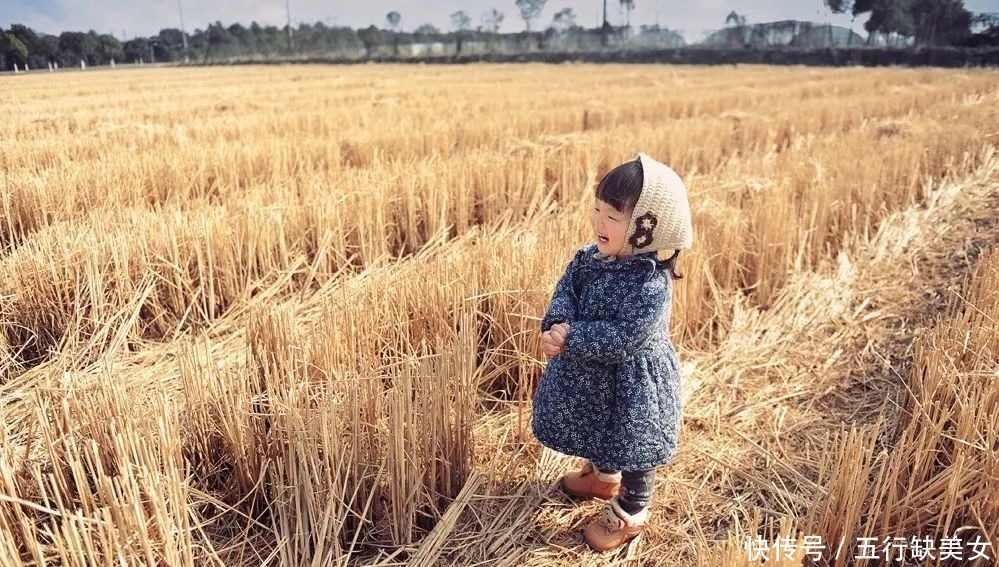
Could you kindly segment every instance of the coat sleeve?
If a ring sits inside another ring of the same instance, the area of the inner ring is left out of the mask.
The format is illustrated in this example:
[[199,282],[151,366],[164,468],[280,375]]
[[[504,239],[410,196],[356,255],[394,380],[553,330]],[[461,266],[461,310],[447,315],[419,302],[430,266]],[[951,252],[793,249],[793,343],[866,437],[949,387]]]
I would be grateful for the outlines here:
[[624,299],[614,319],[591,321],[577,321],[570,324],[570,330],[566,338],[564,352],[566,357],[610,363],[620,363],[628,356],[634,354],[650,336],[658,319],[670,300],[668,276],[657,274],[641,285],[634,296]]
[[566,269],[556,286],[547,310],[541,321],[541,332],[547,332],[555,323],[571,323],[575,321],[577,316],[577,303],[572,288],[572,273],[578,257],[578,252]]

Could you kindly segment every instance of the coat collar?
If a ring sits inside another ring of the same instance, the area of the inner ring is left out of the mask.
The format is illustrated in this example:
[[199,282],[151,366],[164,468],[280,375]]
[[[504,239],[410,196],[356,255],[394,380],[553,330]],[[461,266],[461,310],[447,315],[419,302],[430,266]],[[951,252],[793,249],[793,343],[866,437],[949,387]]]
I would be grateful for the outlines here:
[[657,269],[661,269],[665,268],[665,261],[659,260],[656,252],[649,252],[623,257],[612,256],[604,254],[598,251],[596,244],[591,244],[586,247],[584,256],[587,265],[605,269],[618,270],[647,268],[653,263]]

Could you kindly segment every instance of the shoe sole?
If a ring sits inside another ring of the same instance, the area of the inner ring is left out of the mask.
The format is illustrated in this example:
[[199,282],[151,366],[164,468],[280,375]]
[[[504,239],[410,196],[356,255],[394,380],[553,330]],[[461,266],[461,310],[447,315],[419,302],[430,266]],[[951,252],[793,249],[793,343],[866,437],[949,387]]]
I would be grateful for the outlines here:
[[[607,501],[614,497],[613,495],[609,496],[604,496],[599,494],[591,493],[579,493],[570,491],[566,486],[563,478],[560,482],[560,486],[563,492],[572,497],[579,499],[588,499],[593,498]],[[615,493],[616,496],[616,490]]]
[[586,537],[583,538],[586,542],[588,546],[591,550],[595,552],[602,553],[614,550],[617,550],[628,545],[637,538],[643,534],[639,533],[631,536],[617,545],[612,547],[603,548],[594,546]]

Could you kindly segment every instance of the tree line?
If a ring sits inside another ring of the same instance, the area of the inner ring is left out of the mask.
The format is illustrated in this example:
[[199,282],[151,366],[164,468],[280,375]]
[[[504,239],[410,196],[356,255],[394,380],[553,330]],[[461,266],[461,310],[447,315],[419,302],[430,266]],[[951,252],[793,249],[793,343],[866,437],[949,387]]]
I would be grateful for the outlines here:
[[[619,8],[627,17],[627,24],[612,26],[607,20],[607,0],[603,0],[604,8],[603,26],[588,31],[578,25],[572,7],[556,11],[544,31],[533,31],[548,0],[515,0],[516,15],[524,21],[524,31],[517,34],[500,34],[498,30],[506,16],[501,10],[493,8],[480,15],[477,26],[473,27],[473,17],[463,10],[450,14],[450,30],[441,30],[430,24],[422,24],[407,32],[403,30],[403,14],[393,10],[386,15],[384,27],[371,26],[359,29],[326,25],[322,22],[285,26],[235,23],[227,26],[218,21],[188,34],[177,28],[167,28],[150,37],[136,37],[123,41],[107,33],[68,31],[53,35],[37,32],[22,24],[14,24],[5,30],[0,27],[0,69],[44,68],[50,66],[104,65],[115,62],[204,61],[234,57],[264,57],[349,52],[371,56],[376,48],[390,46],[397,55],[400,45],[430,43],[452,45],[456,54],[460,54],[465,41],[493,42],[502,36],[518,35],[535,38],[538,47],[544,48],[546,39],[561,34],[596,32],[606,36],[630,28],[630,14],[635,8],[635,0],[618,0]],[[973,14],[966,9],[962,0],[823,0],[831,12],[869,17],[863,26],[868,33],[911,39],[914,46],[956,45],[960,46],[999,45],[999,18],[994,14]],[[642,26],[643,31],[659,31],[658,26]],[[730,24],[733,13],[725,19]]]
[[[915,46],[934,46],[945,45],[972,46],[990,42],[994,46],[999,26],[999,17],[995,14],[973,14],[965,8],[963,0],[824,0],[825,5],[833,12],[841,14],[848,13],[855,19],[866,13],[869,17],[863,26],[867,33],[910,38]],[[977,33],[972,33],[973,26],[983,30]]]

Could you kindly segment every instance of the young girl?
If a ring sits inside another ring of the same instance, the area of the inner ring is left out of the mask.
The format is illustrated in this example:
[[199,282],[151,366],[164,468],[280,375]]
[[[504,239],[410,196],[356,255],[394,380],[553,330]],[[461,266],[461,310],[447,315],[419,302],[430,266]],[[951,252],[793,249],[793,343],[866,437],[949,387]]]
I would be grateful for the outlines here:
[[[680,250],[692,248],[692,226],[686,187],[674,170],[641,152],[636,158],[611,170],[597,185],[591,220],[596,242],[578,250],[557,285],[542,324],[541,349],[550,358],[534,397],[532,429],[539,442],[556,451],[588,459],[581,470],[567,474],[562,480],[563,489],[573,496],[609,499],[607,506],[584,530],[585,540],[598,552],[615,548],[642,532],[649,516],[656,467],[672,460],[676,453],[681,412],[679,361],[669,337],[673,278],[682,278],[673,270]],[[658,251],[673,251],[669,260],[659,260]]]

